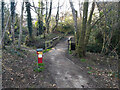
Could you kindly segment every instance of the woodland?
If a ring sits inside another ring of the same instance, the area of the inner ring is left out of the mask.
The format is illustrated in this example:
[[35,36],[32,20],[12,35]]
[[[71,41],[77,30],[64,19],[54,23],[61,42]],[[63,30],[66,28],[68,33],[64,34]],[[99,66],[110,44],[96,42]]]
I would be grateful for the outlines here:
[[[62,11],[61,9],[64,5],[60,3],[62,1],[58,0],[55,6],[53,7],[55,0],[38,0],[37,4],[33,1],[26,0],[26,2],[23,1],[13,0],[9,3],[4,0],[0,1],[1,10],[0,14],[1,26],[1,37],[0,42],[2,53],[2,63],[3,87],[19,87],[17,88],[26,87],[34,88],[39,87],[57,87],[57,84],[54,84],[54,78],[50,73],[47,66],[49,62],[46,62],[45,71],[38,73],[31,70],[37,65],[32,63],[36,60],[36,49],[43,48],[43,53],[47,54],[58,44],[66,39],[68,40],[68,37],[72,37],[73,39],[75,50],[71,50],[69,53],[67,49],[65,56],[66,55],[74,64],[80,66],[83,62],[83,68],[87,67],[86,72],[90,75],[94,75],[94,71],[99,73],[95,75],[102,77],[106,75],[107,87],[117,88],[117,85],[120,79],[119,67],[120,65],[120,8],[120,2],[97,2],[96,0],[84,2],[80,0],[68,0],[69,4],[69,10]],[[33,84],[31,80],[25,81],[26,76],[24,76],[24,72],[28,72],[28,76],[32,74],[39,74],[38,78],[45,76],[44,79],[36,80],[34,78]],[[19,69],[21,68],[28,67],[32,69],[26,71]],[[17,12],[18,2],[20,2],[20,9],[19,13]],[[47,84],[41,83],[38,85],[34,83],[47,82]],[[33,18],[33,11],[36,16]],[[18,79],[17,75],[23,79]],[[16,80],[21,80],[21,84]],[[99,74],[103,72],[107,72],[104,74]],[[56,12],[52,11],[56,8]],[[46,60],[50,60],[48,56]],[[26,83],[22,86],[22,82]],[[110,81],[112,84],[108,85]],[[101,71],[96,68],[102,69]],[[77,9],[75,1],[77,3]],[[29,81],[32,84],[28,84]],[[14,83],[11,86],[10,83]],[[101,80],[101,78],[97,81]],[[7,76],[9,79],[8,81]]]

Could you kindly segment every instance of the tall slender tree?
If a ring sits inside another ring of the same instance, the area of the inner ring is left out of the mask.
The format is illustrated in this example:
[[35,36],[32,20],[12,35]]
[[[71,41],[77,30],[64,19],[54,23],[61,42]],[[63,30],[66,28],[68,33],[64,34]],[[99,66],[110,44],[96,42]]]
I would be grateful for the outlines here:
[[80,0],[79,1],[79,8],[80,20],[82,17],[82,11],[81,13],[82,9],[82,2],[81,4]]
[[24,6],[24,2],[22,2],[21,12],[20,21],[20,28],[19,35],[18,48],[20,49],[21,48],[21,44],[22,34],[22,26],[23,16]]
[[[1,23],[2,27],[2,29],[1,27],[2,31],[1,30],[2,34],[1,36],[3,37],[4,27],[4,0],[2,0],[1,5],[1,10],[2,10],[1,14],[2,22],[1,21],[2,25]],[[6,48],[4,46],[4,39],[2,42],[2,48]]]
[[32,22],[31,13],[30,6],[30,2],[26,2],[26,6],[27,16],[27,21],[29,33],[30,40],[31,39],[33,38],[32,33],[33,32],[32,29]]
[[87,28],[85,40],[85,48],[88,43],[89,37],[90,37],[90,33],[92,28],[91,27],[92,16],[95,8],[95,2],[93,2],[92,5],[91,12],[90,10],[89,18],[87,22]]
[[57,13],[55,18],[56,20],[56,22],[55,26],[54,26],[52,31],[56,31],[55,30],[57,27],[59,19],[59,0],[58,2]]
[[41,13],[40,17],[41,21],[41,35],[43,31],[43,18],[44,6],[43,0],[41,0]]
[[[75,38],[76,47],[77,47],[78,41],[78,34],[77,21],[77,12],[74,7],[72,0],[69,0],[72,11],[73,18],[74,22],[74,30],[75,28],[74,32]],[[77,50],[76,48],[76,52],[77,54]]]
[[48,11],[48,6],[47,8],[48,3],[47,5],[48,1],[46,0],[46,19],[45,17],[46,25],[46,29],[48,34],[50,32],[49,29],[50,20],[52,11],[52,0],[50,0],[50,5],[49,14]]
[[40,33],[41,31],[41,25],[40,12],[40,8],[41,4],[40,6],[41,1],[40,3],[41,0],[39,0],[38,5],[39,9],[38,7],[38,15],[37,13],[38,17],[38,35],[42,34]]
[[43,0],[39,0],[38,5],[39,9],[38,10],[38,25],[39,35],[41,35],[43,30],[43,9],[44,11],[43,4]]
[[85,37],[86,29],[87,25],[86,27],[87,23],[88,9],[88,2],[84,2],[83,10],[83,14],[82,25],[79,39],[78,44],[78,48],[77,46],[78,51],[78,55],[81,57],[85,55],[85,50],[84,52],[85,46],[84,48],[85,41]]
[[14,29],[15,17],[15,0],[11,0],[11,27],[12,39],[12,43],[13,41],[12,46],[14,49],[14,45],[15,43],[14,44],[15,39],[14,34]]
[[2,18],[2,34],[3,36],[4,26],[4,0],[2,0],[1,4],[2,14],[1,12]]

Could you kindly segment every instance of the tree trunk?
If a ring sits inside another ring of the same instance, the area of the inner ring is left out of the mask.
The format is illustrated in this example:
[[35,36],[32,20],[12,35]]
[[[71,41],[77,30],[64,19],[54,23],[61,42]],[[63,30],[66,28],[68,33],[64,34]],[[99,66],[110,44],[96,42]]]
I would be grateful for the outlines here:
[[3,32],[2,39],[1,37],[0,45],[1,45],[5,36],[5,33],[9,24],[11,13],[10,14],[8,17],[5,28]]
[[[4,1],[2,0],[1,5],[2,13],[1,11],[2,23],[1,21],[2,25],[1,23],[2,27],[2,32],[1,30],[2,34],[1,36],[3,37],[4,27]],[[2,48],[5,48],[4,41],[3,39],[2,44]]]
[[89,39],[89,38],[91,31],[92,28],[91,27],[92,16],[95,8],[95,2],[92,3],[92,8],[91,9],[89,18],[87,24],[87,28],[85,41],[85,48],[87,46]]
[[21,48],[21,44],[22,34],[22,26],[23,14],[24,7],[24,3],[23,1],[21,10],[20,23],[20,28],[19,35],[18,48],[20,49]]
[[41,13],[40,17],[41,21],[41,30],[43,33],[43,0],[41,0]]
[[[48,9],[48,1],[46,0],[46,14],[45,18],[46,28],[47,28],[47,21]],[[47,29],[44,31],[44,39],[47,31]]]
[[56,18],[56,22],[55,26],[54,26],[52,31],[55,31],[56,27],[57,28],[59,17],[59,1],[58,3],[57,11]]
[[[71,9],[72,9],[72,13],[74,22],[74,26],[75,30],[74,33],[75,37],[75,41],[76,47],[77,47],[78,40],[78,36],[77,23],[77,13],[74,7],[72,0],[69,0]],[[77,51],[77,50],[76,48],[76,53]]]
[[4,1],[2,0],[1,5],[2,3],[2,9],[1,7],[2,11],[2,35],[3,37],[4,25]]
[[[43,22],[42,24],[43,20],[43,0],[39,0],[38,5],[39,9],[38,10],[38,32],[39,30],[38,34],[41,35],[43,30]],[[41,12],[40,10],[41,7]]]
[[12,48],[14,48],[15,42],[14,44],[15,39],[14,34],[14,29],[15,17],[15,1],[13,0],[11,0],[11,26],[12,38]]
[[[52,9],[52,0],[50,2],[50,8],[49,13],[47,18],[47,10],[48,12],[47,8],[48,9],[46,4],[46,27],[47,33],[51,32],[49,30],[49,26],[50,20]],[[46,3],[47,5],[47,0]]]
[[32,21],[30,8],[30,2],[26,2],[26,6],[27,16],[27,22],[28,26],[29,34],[30,39],[34,38],[32,36]]
[[40,8],[41,4],[40,6],[40,0],[39,0],[38,5],[39,9],[38,10],[38,35],[40,35],[41,30],[40,19],[41,21],[40,16]]
[[86,29],[87,25],[86,27],[87,23],[87,19],[88,11],[88,2],[84,2],[83,16],[82,24],[82,28],[80,34],[79,40],[78,45],[79,43],[77,50],[78,50],[78,54],[80,58],[81,57],[85,56],[85,39]]
[[81,5],[80,0],[79,1],[79,8],[80,20],[82,18],[82,14],[81,13],[82,9]]

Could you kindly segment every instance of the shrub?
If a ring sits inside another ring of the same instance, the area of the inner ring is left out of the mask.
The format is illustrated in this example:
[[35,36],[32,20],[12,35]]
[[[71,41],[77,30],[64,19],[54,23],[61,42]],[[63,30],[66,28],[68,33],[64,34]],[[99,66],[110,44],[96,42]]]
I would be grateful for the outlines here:
[[100,53],[102,49],[102,46],[97,44],[91,44],[87,46],[87,51],[95,53]]

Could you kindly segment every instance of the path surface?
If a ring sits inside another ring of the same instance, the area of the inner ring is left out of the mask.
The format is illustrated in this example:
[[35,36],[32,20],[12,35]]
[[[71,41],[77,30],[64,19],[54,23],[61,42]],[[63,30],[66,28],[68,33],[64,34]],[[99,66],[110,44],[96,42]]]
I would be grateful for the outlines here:
[[0,90],[2,89],[2,50],[0,48]]
[[58,88],[84,88],[82,87],[87,88],[89,87],[87,83],[88,83],[87,77],[86,79],[82,74],[82,71],[80,71],[80,67],[76,65],[70,60],[65,56],[65,52],[67,49],[67,39],[62,40],[60,43],[59,42],[55,48],[48,52],[44,55],[44,58],[47,63],[51,63],[49,65],[49,70],[51,73],[53,77],[54,78]]

